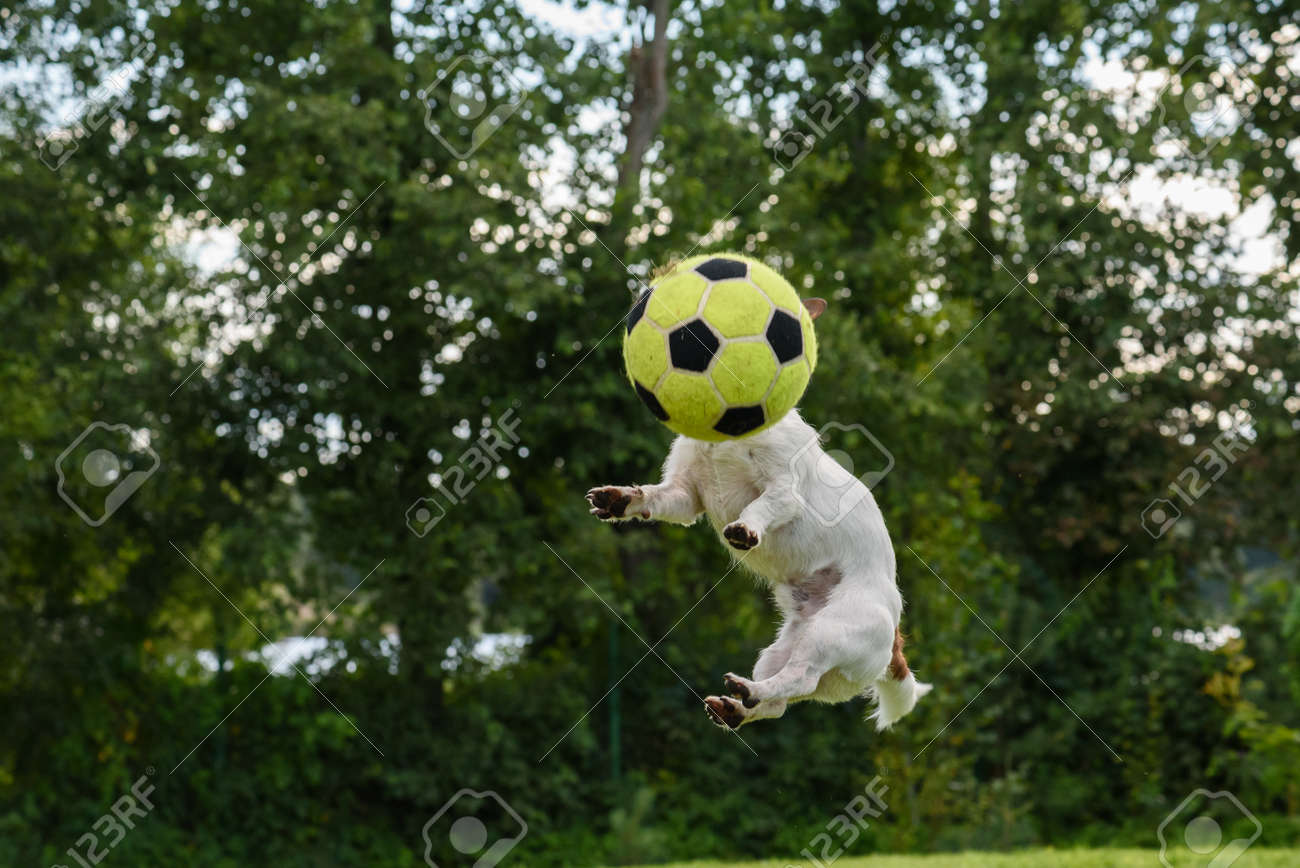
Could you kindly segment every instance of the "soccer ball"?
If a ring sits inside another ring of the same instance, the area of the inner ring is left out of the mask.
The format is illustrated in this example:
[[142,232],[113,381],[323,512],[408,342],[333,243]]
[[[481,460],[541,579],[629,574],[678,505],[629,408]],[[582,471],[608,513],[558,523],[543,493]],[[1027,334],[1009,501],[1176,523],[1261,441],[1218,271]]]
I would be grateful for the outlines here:
[[789,283],[770,267],[756,260],[735,254],[706,255],[686,259],[643,291],[626,316],[624,350],[627,373],[638,396],[657,418],[677,433],[699,440],[718,441],[755,434],[775,423],[795,406],[805,389],[817,359],[812,318]]

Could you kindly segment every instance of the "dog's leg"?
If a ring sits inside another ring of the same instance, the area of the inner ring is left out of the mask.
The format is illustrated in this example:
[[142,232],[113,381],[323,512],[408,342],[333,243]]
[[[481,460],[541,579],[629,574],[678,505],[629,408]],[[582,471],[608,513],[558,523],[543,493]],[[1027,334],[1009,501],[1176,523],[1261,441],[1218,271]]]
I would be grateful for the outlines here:
[[591,489],[586,496],[591,508],[589,512],[603,521],[617,521],[637,518],[647,520],[654,520],[687,525],[692,524],[702,512],[697,496],[691,487],[679,481],[670,480],[656,485],[632,486],[602,486]]
[[696,455],[695,448],[689,440],[680,437],[676,439],[665,463],[663,480],[656,485],[632,486],[603,486],[592,488],[585,496],[591,506],[590,513],[603,521],[617,521],[637,518],[690,525],[704,512],[695,481]]
[[772,700],[760,703],[751,708],[745,707],[742,700],[734,696],[710,696],[705,698],[706,711],[713,722],[723,728],[736,729],[745,724],[763,719],[780,717],[786,712],[787,700]]
[[723,727],[733,729],[756,720],[782,717],[790,702],[805,698],[814,691],[819,677],[814,677],[808,683],[781,687],[780,696],[772,695],[760,699],[755,687],[760,684],[770,687],[780,679],[790,674],[791,667],[788,663],[779,672],[759,683],[731,673],[724,676],[724,685],[729,696],[710,696],[705,698],[706,710],[713,722]]
[[799,515],[801,506],[793,494],[792,481],[778,479],[769,482],[760,495],[743,509],[739,517],[723,529],[723,537],[734,549],[747,550],[760,545],[765,534],[786,524]]
[[724,677],[729,691],[741,695],[743,704],[753,709],[766,702],[781,702],[798,701],[812,696],[816,692],[818,681],[834,666],[821,655],[802,645],[795,649],[786,663],[778,672],[760,681],[749,680],[733,674]]
[[775,642],[763,649],[754,666],[754,678],[744,678],[728,672],[722,679],[727,696],[706,696],[705,705],[708,716],[716,724],[730,729],[759,720],[783,716],[789,704],[788,698],[771,698],[761,700],[751,692],[751,686],[758,682],[768,683],[789,667],[790,657],[795,654],[800,643],[801,621],[790,620],[783,624]]
[[[748,695],[731,674],[723,678],[728,696],[711,696],[705,698],[706,708],[715,723],[732,728],[759,719],[780,717],[785,713],[787,703],[781,699],[746,707],[745,700]],[[752,681],[764,680],[779,672],[786,664],[794,647],[798,630],[798,622],[786,620],[773,643],[762,651],[754,667]]]
[[754,666],[752,680],[759,681],[772,676],[786,665],[794,645],[796,628],[792,622],[787,621],[782,627],[775,641],[761,652]]
[[[778,671],[764,678],[747,679],[730,674],[725,677],[728,691],[736,699],[722,703],[727,714],[718,715],[710,708],[710,715],[728,725],[781,715],[790,702],[820,698],[841,701],[859,693],[885,673],[893,656],[895,627],[892,616],[880,606],[864,602],[861,595],[850,593],[837,597],[810,616],[802,619],[788,658]],[[840,689],[846,685],[857,685],[854,690],[846,694]],[[823,681],[834,669],[835,675]]]

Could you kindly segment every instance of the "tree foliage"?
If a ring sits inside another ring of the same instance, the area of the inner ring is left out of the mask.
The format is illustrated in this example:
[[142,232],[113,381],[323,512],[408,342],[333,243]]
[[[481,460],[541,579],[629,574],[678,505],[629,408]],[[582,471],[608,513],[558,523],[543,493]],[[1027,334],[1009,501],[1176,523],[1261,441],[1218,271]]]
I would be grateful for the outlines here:
[[[0,860],[58,862],[147,768],[158,806],[112,853],[134,863],[421,865],[423,824],[460,788],[497,790],[528,821],[527,865],[795,854],[877,774],[889,785],[889,811],[855,843],[855,851],[1153,840],[1155,827],[1193,787],[1230,788],[1260,816],[1295,816],[1300,603],[1296,590],[1297,226],[1298,15],[1285,3],[647,3],[569,8],[585,22],[616,11],[621,27],[592,34],[529,3],[52,2],[0,9],[4,155],[0,159],[0,305],[10,326],[0,353],[0,481],[2,702]],[[633,397],[620,370],[619,324],[634,291],[673,258],[715,249],[761,256],[831,308],[818,324],[821,360],[801,410],[811,422],[871,432],[840,444],[864,465],[890,458],[877,493],[897,549],[913,666],[939,688],[893,733],[873,733],[859,704],[803,708],[730,737],[710,728],[698,700],[771,638],[773,613],[762,593],[702,528],[596,526],[581,497],[589,485],[651,478],[670,440]],[[145,430],[160,467],[105,523],[88,527],[59,495],[59,456],[95,420]],[[455,72],[477,71],[501,122],[476,133],[473,102],[448,97]],[[311,653],[274,667],[288,638],[311,636]],[[1169,528],[1150,515],[1158,498],[1182,513]]]

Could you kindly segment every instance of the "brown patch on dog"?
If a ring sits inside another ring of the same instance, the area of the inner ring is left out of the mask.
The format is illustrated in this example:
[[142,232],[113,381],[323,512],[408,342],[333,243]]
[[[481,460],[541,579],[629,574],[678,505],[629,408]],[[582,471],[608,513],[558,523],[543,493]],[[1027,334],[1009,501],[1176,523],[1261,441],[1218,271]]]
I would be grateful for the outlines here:
[[843,573],[837,566],[833,565],[819,569],[804,579],[790,581],[791,593],[796,606],[797,613],[802,616],[810,616],[824,607],[828,601],[830,594],[843,578]]
[[823,608],[828,601],[830,594],[842,578],[842,573],[835,567],[827,567],[818,570],[806,578],[792,583],[791,592],[799,614],[808,616]]
[[901,681],[911,674],[903,651],[905,640],[900,630],[896,627],[895,637],[892,652],[892,657],[888,670],[891,677],[896,680]]

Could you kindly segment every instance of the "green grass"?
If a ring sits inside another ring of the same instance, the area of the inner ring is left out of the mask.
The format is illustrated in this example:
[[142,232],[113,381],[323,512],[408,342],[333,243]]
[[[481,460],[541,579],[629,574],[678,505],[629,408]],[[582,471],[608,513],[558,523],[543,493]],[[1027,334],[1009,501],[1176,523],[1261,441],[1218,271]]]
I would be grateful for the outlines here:
[[[837,859],[833,868],[1161,868],[1158,851],[1153,849],[1098,849],[1076,850],[1033,849],[1009,853],[978,852],[908,856],[904,855],[876,855],[865,857]],[[1246,851],[1231,868],[1293,868],[1300,865],[1300,849],[1268,849],[1256,847]],[[814,868],[807,860],[789,860],[779,859],[759,862],[726,862],[712,861],[681,863],[657,868],[787,868]],[[1177,868],[1207,865],[1209,859],[1182,854],[1183,858],[1173,858],[1170,863]]]

